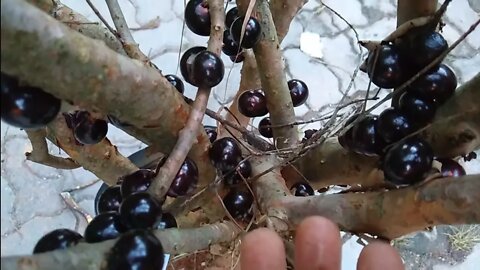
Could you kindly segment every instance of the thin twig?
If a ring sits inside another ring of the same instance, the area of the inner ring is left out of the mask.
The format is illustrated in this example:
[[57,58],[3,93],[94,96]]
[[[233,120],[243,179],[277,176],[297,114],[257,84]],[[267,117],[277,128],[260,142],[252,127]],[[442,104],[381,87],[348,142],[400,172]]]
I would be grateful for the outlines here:
[[[168,190],[182,164],[195,141],[203,119],[211,90],[210,88],[204,88],[200,87],[197,92],[196,98],[192,106],[189,117],[185,126],[179,133],[178,139],[173,149],[164,164],[160,169],[148,191],[153,194],[158,198],[163,198]],[[211,20],[211,29],[208,50],[219,55],[223,44],[224,15],[223,6],[223,1],[217,0],[209,0],[209,9]]]
[[59,169],[75,169],[81,167],[74,160],[68,157],[68,158],[59,157],[51,155],[48,151],[48,146],[46,140],[46,131],[43,127],[42,129],[32,130],[26,130],[27,135],[32,145],[32,151],[25,153],[27,160],[41,164]]

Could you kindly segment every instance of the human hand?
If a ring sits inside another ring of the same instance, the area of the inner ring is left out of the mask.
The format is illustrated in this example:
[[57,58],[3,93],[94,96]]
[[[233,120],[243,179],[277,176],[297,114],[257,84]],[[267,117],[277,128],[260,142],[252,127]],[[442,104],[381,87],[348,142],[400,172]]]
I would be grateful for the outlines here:
[[[340,232],[338,228],[334,223],[327,219],[322,217],[308,217],[297,228],[295,239],[295,270],[341,270],[341,245]],[[240,262],[242,270],[281,270],[286,269],[286,259],[284,246],[281,238],[274,232],[265,228],[260,228],[248,233],[242,240],[241,249],[241,257]],[[360,254],[357,264],[357,270],[401,270],[405,269],[402,261],[397,251],[387,243],[377,241],[371,243],[364,248]]]

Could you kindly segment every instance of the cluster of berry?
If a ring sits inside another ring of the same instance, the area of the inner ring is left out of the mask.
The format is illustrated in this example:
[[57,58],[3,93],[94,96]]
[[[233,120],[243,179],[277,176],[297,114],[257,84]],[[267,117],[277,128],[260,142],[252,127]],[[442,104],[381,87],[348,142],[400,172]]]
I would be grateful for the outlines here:
[[[344,148],[359,154],[370,156],[381,155],[381,167],[384,173],[385,179],[397,185],[407,185],[419,182],[431,171],[434,154],[429,144],[424,140],[412,134],[433,121],[436,109],[454,94],[457,84],[457,80],[453,71],[447,66],[443,64],[438,64],[410,84],[404,94],[400,97],[398,105],[388,108],[378,115],[368,114],[349,129],[338,137],[339,142]],[[371,51],[367,59],[367,73],[374,84],[382,88],[393,88],[398,87],[442,54],[448,47],[447,43],[439,32],[422,32],[409,32],[396,43],[390,43],[380,44],[376,49]],[[349,125],[358,118],[358,113],[347,120],[345,126]],[[457,163],[449,159],[448,164]]]

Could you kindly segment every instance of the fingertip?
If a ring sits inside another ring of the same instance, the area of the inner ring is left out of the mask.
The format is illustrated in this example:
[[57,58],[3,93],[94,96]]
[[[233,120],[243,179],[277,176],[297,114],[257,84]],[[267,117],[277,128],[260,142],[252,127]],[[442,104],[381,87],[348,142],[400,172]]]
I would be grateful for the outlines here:
[[282,239],[274,231],[264,228],[260,228],[248,233],[243,237],[240,249],[241,253],[240,263],[241,265],[241,269],[250,270],[255,270],[286,269],[285,251]]
[[340,232],[337,225],[324,217],[315,216],[313,217],[308,217],[298,226],[295,238],[295,259],[296,269],[302,270],[309,269],[340,269],[341,263],[341,249]]
[[382,270],[386,269],[395,270],[401,270],[405,269],[401,258],[398,252],[389,244],[385,242],[379,241],[374,241],[366,246],[361,252],[358,261],[357,266],[357,270]]

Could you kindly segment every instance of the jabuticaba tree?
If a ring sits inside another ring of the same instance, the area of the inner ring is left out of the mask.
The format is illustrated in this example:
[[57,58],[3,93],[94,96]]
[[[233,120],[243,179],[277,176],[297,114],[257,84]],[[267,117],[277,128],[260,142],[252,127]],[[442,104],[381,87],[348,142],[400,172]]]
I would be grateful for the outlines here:
[[[81,167],[92,172],[106,184],[95,205],[96,215],[83,233],[57,227],[38,241],[32,255],[1,257],[2,269],[116,269],[121,265],[126,269],[158,268],[164,263],[162,253],[174,255],[208,250],[213,245],[227,249],[247,230],[268,225],[290,241],[299,222],[307,216],[320,215],[330,218],[344,231],[360,235],[365,233],[389,240],[439,224],[465,224],[480,223],[480,175],[467,175],[456,159],[480,148],[480,74],[458,86],[456,74],[442,60],[464,37],[451,44],[447,43],[436,27],[450,0],[439,7],[435,1],[398,0],[398,29],[383,42],[361,43],[370,50],[362,69],[375,86],[395,89],[391,107],[376,116],[369,111],[340,117],[337,110],[322,130],[308,130],[303,138],[299,137],[293,109],[308,100],[309,87],[301,78],[287,79],[282,60],[281,42],[304,1],[257,1],[249,12],[250,1],[238,0],[236,6],[225,10],[223,0],[189,0],[185,12],[186,30],[209,38],[207,46],[193,46],[181,54],[181,76],[165,75],[141,51],[129,31],[117,2],[106,0],[116,28],[115,33],[98,24],[90,24],[86,18],[67,7],[48,0],[1,0],[1,79],[2,122],[25,130],[32,144],[32,151],[26,154],[27,160],[56,168],[71,169]],[[211,89],[227,77],[221,53],[242,66],[241,80],[236,97],[225,117],[206,108]],[[107,137],[107,121],[148,145],[141,153],[142,160],[134,162],[120,154]],[[67,159],[49,154],[46,140],[50,140],[69,155]],[[183,97],[185,83],[199,88],[193,100]],[[341,193],[316,196],[334,184],[346,187]],[[201,126],[205,114],[217,120],[220,126]],[[230,267],[230,253],[229,258],[212,262],[217,266]],[[248,124],[254,117],[262,117],[257,130]],[[478,20],[463,36],[467,35],[479,24]],[[412,57],[412,52],[425,52]]]

